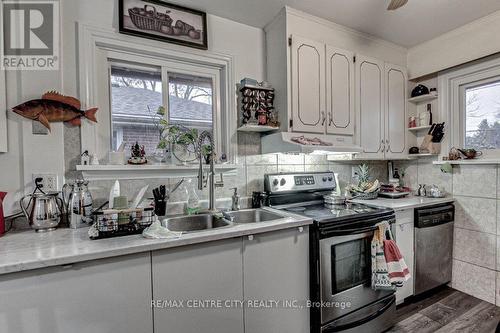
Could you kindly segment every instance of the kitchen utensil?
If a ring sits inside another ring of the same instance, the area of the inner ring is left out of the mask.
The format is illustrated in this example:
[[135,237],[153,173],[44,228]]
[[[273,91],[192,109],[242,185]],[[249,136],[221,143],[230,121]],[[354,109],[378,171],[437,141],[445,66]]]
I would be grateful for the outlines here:
[[141,188],[139,192],[135,198],[131,206],[133,209],[138,207],[142,200],[149,186],[150,185],[145,185],[145,186]]
[[80,179],[75,182],[70,198],[69,205],[69,226],[74,229],[87,226],[93,222],[92,212],[93,208],[93,200],[90,192],[88,189],[88,181],[82,180]]
[[166,203],[167,205],[166,189],[165,185],[161,185],[160,187],[153,189],[153,193],[155,205],[155,207],[154,211],[157,216],[165,216],[166,214]]
[[332,193],[333,194],[324,195],[323,198],[325,204],[330,205],[344,205],[346,201],[346,197],[341,195],[334,194]]
[[2,236],[5,232],[5,222],[3,208],[3,201],[5,197],[7,194],[7,192],[4,192],[0,191],[0,236]]
[[[37,232],[50,231],[55,230],[59,223],[60,223],[63,210],[63,203],[62,199],[58,197],[58,192],[45,193],[37,190],[38,188],[31,194],[29,194],[21,198],[20,202],[20,206],[31,227]],[[25,206],[25,202],[29,197],[29,202]]]
[[457,149],[458,151],[464,155],[466,159],[474,159],[474,158],[482,156],[482,152],[481,151],[477,151],[474,149]]
[[113,186],[110,191],[109,198],[109,208],[112,209],[114,208],[114,198],[118,196],[120,196],[120,184],[118,180],[116,180]]

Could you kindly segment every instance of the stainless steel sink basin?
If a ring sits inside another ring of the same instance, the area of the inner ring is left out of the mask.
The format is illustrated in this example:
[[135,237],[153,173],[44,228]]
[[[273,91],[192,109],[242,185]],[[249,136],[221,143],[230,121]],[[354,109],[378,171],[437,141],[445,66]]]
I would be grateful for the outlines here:
[[232,221],[235,223],[254,223],[270,221],[280,219],[284,217],[281,215],[261,209],[243,209],[245,210],[233,211],[227,212],[226,214],[232,217]]
[[201,215],[195,215],[176,217],[168,218],[162,222],[168,229],[172,231],[191,232],[208,230],[217,228],[226,227],[232,225],[231,222],[223,218],[207,214]]

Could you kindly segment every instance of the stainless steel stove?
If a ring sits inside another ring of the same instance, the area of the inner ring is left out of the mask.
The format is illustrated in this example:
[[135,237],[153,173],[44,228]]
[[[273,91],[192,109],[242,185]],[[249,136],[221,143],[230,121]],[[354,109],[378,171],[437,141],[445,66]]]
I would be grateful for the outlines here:
[[319,304],[311,307],[311,332],[383,332],[393,325],[395,318],[395,298],[394,291],[376,291],[371,288],[371,241],[378,222],[385,221],[395,223],[394,211],[391,209],[372,207],[362,204],[348,203],[341,205],[326,205],[323,200],[323,196],[337,190],[338,186],[334,172],[315,172],[311,173],[295,173],[265,174],[265,193],[254,193],[254,205],[260,203],[274,208],[309,217],[315,221],[310,231],[310,296],[312,304]]

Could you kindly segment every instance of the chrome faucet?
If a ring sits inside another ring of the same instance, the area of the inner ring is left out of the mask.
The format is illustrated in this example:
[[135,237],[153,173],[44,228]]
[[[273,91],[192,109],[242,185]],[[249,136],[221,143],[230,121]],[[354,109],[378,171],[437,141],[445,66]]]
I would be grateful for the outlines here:
[[208,208],[210,212],[215,212],[215,187],[224,187],[223,179],[221,173],[221,180],[217,182],[214,181],[215,175],[214,157],[215,149],[214,141],[213,137],[211,133],[207,131],[204,131],[199,135],[197,148],[199,160],[198,181],[198,189],[201,190],[207,185],[204,182],[203,160],[202,151],[202,147],[204,140],[208,139],[211,147],[210,168],[208,174],[209,198],[209,204]]

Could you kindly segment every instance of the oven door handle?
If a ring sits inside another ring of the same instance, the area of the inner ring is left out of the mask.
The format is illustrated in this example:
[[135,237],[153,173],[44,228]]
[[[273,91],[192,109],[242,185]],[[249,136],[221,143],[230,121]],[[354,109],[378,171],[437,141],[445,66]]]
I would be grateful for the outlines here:
[[381,315],[386,311],[395,303],[396,299],[394,296],[390,298],[389,299],[389,300],[387,304],[386,304],[381,308],[377,311],[364,318],[361,319],[354,322],[343,325],[331,327],[332,328],[328,328],[322,333],[327,333],[338,332],[350,329],[356,327],[360,326],[368,322],[373,320]]
[[338,236],[351,235],[360,234],[377,230],[379,226],[370,226],[370,227],[351,229],[345,229],[329,230],[331,231],[325,230],[321,230],[321,234],[324,236]]

